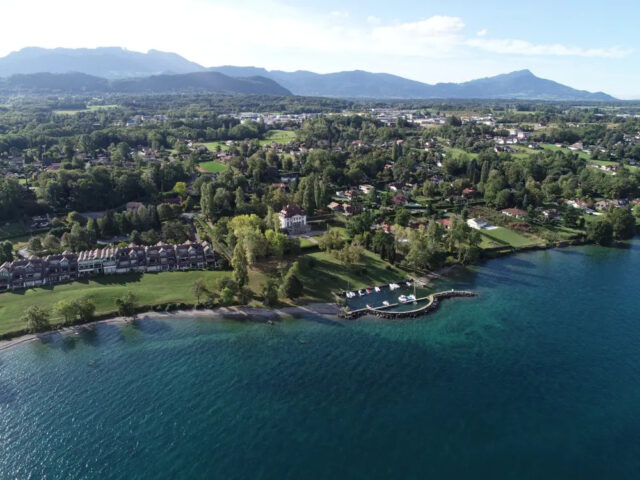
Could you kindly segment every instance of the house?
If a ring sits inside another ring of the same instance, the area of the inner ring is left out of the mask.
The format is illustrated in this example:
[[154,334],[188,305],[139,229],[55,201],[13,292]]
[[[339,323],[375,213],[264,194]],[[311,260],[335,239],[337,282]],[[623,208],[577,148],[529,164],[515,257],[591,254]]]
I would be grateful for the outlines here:
[[584,146],[582,141],[581,143],[580,141],[569,146],[568,149],[572,151],[576,151],[583,150]]
[[215,252],[207,242],[187,242],[180,245],[169,245],[160,243],[155,246],[145,247],[132,244],[124,248],[109,247],[75,253],[67,252],[48,256],[44,258],[32,257],[27,260],[18,260],[11,262],[6,262],[0,266],[0,291],[21,289],[44,285],[56,284],[75,280],[82,277],[107,274],[126,273],[133,271],[144,272],[197,269],[215,265]]
[[435,221],[446,229],[450,229],[451,227],[451,219],[449,218],[440,218],[442,219],[438,219]]
[[542,213],[546,220],[553,220],[559,217],[558,212],[556,209],[544,209]]
[[295,204],[287,204],[279,213],[280,228],[286,231],[290,234],[298,234],[307,232],[311,229],[307,224],[307,216],[299,205]]
[[501,213],[507,216],[515,218],[522,218],[526,216],[527,212],[524,210],[516,208],[508,208],[510,209],[505,209],[501,211]]
[[394,205],[398,206],[403,205],[406,203],[406,199],[404,195],[400,194],[396,194],[391,200],[393,204]]
[[467,220],[467,225],[472,228],[478,230],[484,229],[488,227],[489,225],[486,219],[481,217],[477,218],[472,218]]
[[134,201],[132,201],[126,203],[126,211],[130,211],[137,210],[138,208],[143,206],[143,203]]
[[477,194],[477,190],[473,187],[469,187],[464,189],[463,188],[462,195],[464,197],[469,197],[473,196]]
[[342,205],[336,202],[331,202],[327,207],[332,211],[339,211],[342,209]]
[[369,194],[372,190],[373,192],[374,188],[373,186],[368,184],[364,184],[359,186],[359,190],[363,192],[365,194]]
[[362,212],[362,207],[359,205],[354,205],[346,203],[343,203],[342,206],[343,212],[344,210],[345,215],[351,215],[358,214]]

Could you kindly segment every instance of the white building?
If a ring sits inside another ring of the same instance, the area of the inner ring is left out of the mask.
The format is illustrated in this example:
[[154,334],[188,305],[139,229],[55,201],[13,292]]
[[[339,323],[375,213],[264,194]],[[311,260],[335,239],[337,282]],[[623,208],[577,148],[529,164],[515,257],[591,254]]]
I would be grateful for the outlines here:
[[488,225],[488,221],[484,218],[473,218],[467,220],[467,225],[472,228],[478,230],[485,229]]
[[307,224],[307,217],[301,207],[295,204],[286,205],[280,212],[279,215],[280,228],[294,234],[299,233],[305,233],[309,230],[309,226]]

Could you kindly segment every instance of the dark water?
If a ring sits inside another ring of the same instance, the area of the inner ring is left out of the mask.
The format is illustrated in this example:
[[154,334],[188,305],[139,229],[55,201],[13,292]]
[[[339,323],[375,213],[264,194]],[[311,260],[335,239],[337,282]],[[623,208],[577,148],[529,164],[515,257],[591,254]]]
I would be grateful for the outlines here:
[[437,314],[420,319],[389,321],[364,319],[350,323],[314,318],[288,321],[274,326],[202,319],[143,320],[134,326],[98,326],[80,335],[19,346],[0,353],[0,478],[45,478],[397,479],[413,478],[534,479],[640,478],[640,242],[627,249],[584,248],[530,253],[491,262],[438,287],[473,288],[480,298],[445,301]]

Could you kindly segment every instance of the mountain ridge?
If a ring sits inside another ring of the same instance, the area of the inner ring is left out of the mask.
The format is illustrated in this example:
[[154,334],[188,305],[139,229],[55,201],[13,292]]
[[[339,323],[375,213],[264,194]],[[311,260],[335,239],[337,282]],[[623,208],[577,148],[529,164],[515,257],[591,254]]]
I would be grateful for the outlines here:
[[[81,49],[28,47],[0,58],[0,77],[25,74],[67,74],[75,72],[105,79],[112,83],[125,79],[137,81],[121,84],[135,90],[135,85],[142,86],[141,78],[147,78],[146,84],[150,89],[159,88],[158,80],[151,77],[216,72],[234,78],[246,79],[252,77],[260,77],[275,82],[278,86],[295,95],[372,99],[493,99],[570,101],[612,101],[617,99],[605,93],[578,90],[551,80],[540,78],[527,69],[459,83],[445,83],[429,84],[387,73],[374,73],[361,70],[346,71],[321,74],[303,70],[290,72],[254,67],[223,66],[206,68],[175,53],[150,50],[145,53],[131,51],[120,47],[101,47],[93,49]],[[194,77],[186,80],[185,88],[214,88],[215,81],[208,85]],[[268,86],[261,81],[267,90],[279,90],[274,84]],[[173,83],[175,79],[165,78],[164,86]],[[227,80],[218,79],[218,84],[230,85]],[[240,90],[249,87],[237,85]],[[179,90],[179,82],[173,86]]]

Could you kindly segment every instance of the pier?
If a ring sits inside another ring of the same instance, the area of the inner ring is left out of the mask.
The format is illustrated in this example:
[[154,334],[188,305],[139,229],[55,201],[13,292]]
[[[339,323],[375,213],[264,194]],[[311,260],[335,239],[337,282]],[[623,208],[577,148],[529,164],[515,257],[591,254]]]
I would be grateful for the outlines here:
[[416,299],[414,303],[427,302],[426,304],[418,308],[412,310],[398,311],[390,311],[391,309],[396,308],[404,304],[397,303],[375,307],[368,306],[360,309],[348,311],[343,310],[340,314],[340,318],[351,319],[356,319],[366,315],[370,315],[388,319],[407,318],[411,318],[429,314],[437,310],[439,307],[440,300],[449,298],[462,297],[474,297],[478,295],[471,291],[449,290],[428,295],[428,296]]

